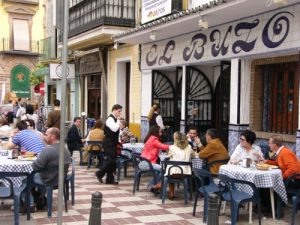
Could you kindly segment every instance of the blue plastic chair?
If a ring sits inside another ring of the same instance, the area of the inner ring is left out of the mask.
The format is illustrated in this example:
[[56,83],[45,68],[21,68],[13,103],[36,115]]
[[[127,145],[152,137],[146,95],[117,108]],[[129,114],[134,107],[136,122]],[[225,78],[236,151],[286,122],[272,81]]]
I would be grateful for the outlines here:
[[[248,202],[252,202],[257,203],[259,225],[261,225],[261,215],[260,202],[259,193],[257,187],[251,182],[240,180],[234,179],[222,174],[218,174],[218,178],[220,179],[220,183],[219,184],[220,188],[221,198],[226,201],[229,201],[231,205],[231,225],[236,225],[237,223],[239,212],[239,208],[240,204]],[[238,189],[238,186],[247,186],[247,188],[252,190],[252,195],[247,192],[242,191]]]
[[230,159],[231,158],[226,158],[228,159],[216,160],[206,164],[203,168],[204,169],[208,171],[210,171],[210,169],[213,165],[218,164],[222,165],[227,164]]
[[[134,195],[136,190],[138,191],[139,189],[141,175],[152,175],[155,184],[157,181],[157,175],[155,170],[154,170],[151,162],[143,157],[141,157],[139,153],[132,153],[132,156],[134,168],[135,172],[134,173],[133,193]],[[146,161],[149,166],[149,170],[144,170],[140,168],[139,163],[143,162],[141,161]]]
[[130,162],[132,162],[132,150],[124,148],[121,148],[120,150],[121,152],[117,159],[117,180],[120,181],[120,178],[122,167],[124,167],[124,177],[128,176],[127,175],[127,167]]
[[[164,204],[166,195],[167,185],[170,183],[178,184],[182,183],[184,187],[184,192],[185,204],[189,203],[188,202],[188,195],[189,195],[191,199],[192,195],[192,179],[191,181],[192,175],[187,175],[183,173],[183,171],[182,167],[185,166],[189,166],[191,171],[192,171],[192,162],[174,161],[166,160],[161,162],[162,164],[162,175],[164,176],[161,180],[161,185],[162,193],[161,197],[162,199],[162,204]],[[179,168],[180,172],[178,178],[177,176],[175,177],[170,174],[170,173],[173,168]],[[188,194],[188,190],[190,190],[190,195]],[[189,183],[190,187],[188,189],[188,185]],[[163,175],[167,174],[166,176]]]
[[88,162],[87,169],[89,169],[92,163],[94,156],[96,156],[97,157],[99,161],[103,161],[104,159],[104,152],[102,150],[102,141],[87,141],[88,147],[92,149],[95,146],[99,149],[95,150],[89,150]]
[[194,203],[193,212],[193,216],[195,216],[196,209],[199,195],[201,194],[204,195],[204,205],[203,214],[204,212],[203,218],[203,222],[206,223],[207,222],[208,208],[208,198],[210,193],[218,193],[220,190],[218,185],[214,183],[213,179],[213,175],[208,171],[204,169],[200,169],[194,168],[193,171],[195,179],[196,189],[197,190]]
[[[14,203],[14,223],[15,225],[19,225],[19,218],[20,200],[21,194],[25,189],[26,191],[26,196],[25,201],[27,216],[27,220],[30,220],[30,191],[31,189],[30,174],[21,172],[0,172],[0,179],[1,179],[7,183],[8,183],[8,186],[1,186],[0,189],[0,199],[13,199]],[[9,178],[13,178],[11,177],[26,177],[27,181],[22,183],[21,187],[14,187],[13,185],[13,181]]]
[[72,156],[72,169],[70,174],[67,174],[65,181],[66,195],[67,200],[69,200],[69,187],[71,187],[71,193],[72,205],[76,204],[75,203],[75,160]]
[[[294,179],[300,179],[300,174],[298,173],[299,174],[295,174],[287,178],[284,182],[287,194],[291,195],[292,197],[292,221],[291,225],[294,225],[295,221],[295,217],[297,212],[298,204],[300,201],[300,186],[299,188],[295,187],[289,187],[289,184],[293,182]],[[277,206],[278,208],[278,205]]]
[[[58,189],[58,186],[54,185],[42,184],[35,183],[33,180],[34,176],[38,171],[35,171],[31,174],[32,178],[32,185],[37,187],[40,188],[45,188],[47,197],[47,214],[48,218],[52,217],[52,206],[53,190]],[[67,198],[68,200],[66,188],[67,179],[67,175],[64,180],[64,187],[63,191],[65,207],[65,211],[68,212],[67,205]],[[66,172],[69,165],[65,165],[65,170]],[[53,166],[53,169],[58,169],[58,167],[57,166]]]

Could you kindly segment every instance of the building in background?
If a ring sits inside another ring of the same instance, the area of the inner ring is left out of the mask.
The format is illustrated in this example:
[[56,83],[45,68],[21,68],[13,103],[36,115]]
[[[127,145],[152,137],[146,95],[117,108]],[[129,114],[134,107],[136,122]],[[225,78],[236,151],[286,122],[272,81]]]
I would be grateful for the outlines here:
[[22,1],[14,0],[0,0],[0,19],[1,23],[0,30],[0,83],[2,83],[1,88],[5,87],[5,93],[7,96],[10,92],[15,93],[17,97],[30,98],[33,96],[29,80],[29,76],[35,65],[37,63],[40,51],[40,40],[45,38],[45,13],[44,0],[26,0]]
[[[249,128],[255,131],[260,143],[265,142],[274,133],[281,134],[288,145],[300,155],[298,150],[300,145],[299,130],[299,79],[300,71],[299,49],[300,45],[299,20],[300,3],[296,0],[276,1],[272,0],[264,1],[259,0],[195,1],[155,1],[143,0],[141,7],[143,12],[141,25],[131,30],[115,36],[114,41],[119,43],[134,44],[141,44],[142,114],[141,112],[142,137],[148,129],[146,116],[152,103],[160,102],[162,115],[168,125],[172,126],[176,130],[186,131],[191,124],[197,125],[200,131],[204,132],[207,128],[216,127],[220,133],[223,141],[231,152],[239,142],[239,135],[241,131]],[[172,11],[172,6],[179,2],[187,5],[188,10]]]

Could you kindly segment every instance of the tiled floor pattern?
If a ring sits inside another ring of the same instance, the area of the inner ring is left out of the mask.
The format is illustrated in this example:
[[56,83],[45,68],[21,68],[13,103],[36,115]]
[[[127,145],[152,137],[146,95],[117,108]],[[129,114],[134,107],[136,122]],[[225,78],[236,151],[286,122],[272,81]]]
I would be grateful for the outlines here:
[[[98,182],[94,174],[96,170],[94,167],[88,170],[82,166],[76,166],[76,186],[75,205],[72,207],[70,201],[68,207],[68,213],[63,212],[63,224],[68,225],[88,225],[91,203],[91,194],[96,191],[100,191],[103,195],[102,210],[102,225],[115,225],[132,224],[139,225],[143,224],[152,225],[160,225],[164,224],[177,225],[202,224],[203,206],[203,198],[198,201],[196,217],[192,217],[193,201],[185,205],[182,197],[182,193],[178,191],[178,198],[172,201],[166,200],[165,204],[161,204],[161,200],[146,189],[148,177],[143,178],[140,186],[140,190],[134,196],[132,193],[132,170],[128,178],[122,178],[119,185],[106,185]],[[31,220],[27,223],[25,216],[21,216],[21,220],[20,225],[35,224],[47,225],[50,224],[56,224],[57,218],[57,199],[55,194],[53,205],[53,218],[47,218],[47,211],[41,211],[31,214]],[[0,207],[0,215],[5,224],[13,224],[13,214],[9,207],[10,202],[6,201]],[[270,218],[263,218],[262,224],[272,225],[276,224],[285,225],[290,224],[290,213],[291,209],[285,208],[285,218],[278,220],[274,220]],[[226,206],[226,214],[219,217],[220,225],[230,224],[230,207]],[[238,224],[248,224],[248,215],[243,208],[240,211],[241,215]],[[254,214],[253,224],[258,224],[258,221]],[[297,221],[300,221],[300,214],[298,212]]]

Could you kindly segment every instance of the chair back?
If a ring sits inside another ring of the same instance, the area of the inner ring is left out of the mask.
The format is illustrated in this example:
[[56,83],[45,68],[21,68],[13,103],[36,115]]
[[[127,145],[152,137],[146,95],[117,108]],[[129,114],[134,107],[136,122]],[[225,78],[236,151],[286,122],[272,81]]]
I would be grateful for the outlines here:
[[154,170],[151,162],[147,159],[143,157],[138,153],[132,153],[133,165],[135,169],[135,171],[142,171],[142,170],[139,165],[142,161],[146,161],[146,163],[147,163],[149,167],[149,171],[153,171]]
[[226,158],[228,159],[216,160],[206,164],[203,168],[209,171],[210,171],[210,168],[215,165],[217,164],[222,165],[227,164],[230,159],[231,158]]
[[89,150],[93,150],[93,148],[94,146],[98,148],[99,151],[103,150],[102,149],[102,141],[87,141],[88,148]]
[[[230,193],[230,197],[232,200],[233,195],[237,193],[245,192],[249,194],[249,196],[251,192],[252,194],[245,200],[250,201],[254,201],[258,203],[259,201],[259,193],[257,188],[254,183],[247,181],[235,179],[223,174],[218,174],[218,177],[220,181],[219,184],[220,188],[224,188],[225,191],[222,192],[224,192],[228,191]],[[245,191],[243,191],[240,189],[247,190],[247,192]]]
[[204,169],[202,169],[194,168],[193,171],[195,179],[196,177],[196,181],[197,191],[199,187],[202,187],[204,190],[205,192],[205,186],[210,184],[214,182],[213,179],[213,175],[208,171]]
[[296,179],[300,180],[300,173],[296,173],[298,174],[295,174],[291,176],[288,177],[284,182],[285,187],[288,194],[300,195],[300,189],[298,188],[294,188],[289,186],[293,181],[294,183],[295,178]]
[[66,177],[66,180],[69,180],[70,178],[75,176],[75,161],[74,157],[71,157],[71,162],[72,160],[71,165],[71,173],[68,173]]
[[[26,177],[26,179],[29,179],[30,175],[29,173],[21,172],[7,172],[3,171],[5,172],[0,172],[0,180],[3,180],[7,182],[8,186],[0,187],[0,198],[10,198],[14,196],[14,188],[13,181],[9,178],[16,177]],[[27,182],[27,187],[30,183],[31,182]],[[21,186],[24,187],[25,189],[25,186]]]
[[165,176],[170,176],[172,173],[172,169],[179,168],[175,171],[180,171],[179,173],[177,172],[175,173],[178,174],[190,176],[192,174],[185,174],[183,168],[185,167],[189,167],[189,170],[192,171],[192,164],[191,162],[179,161],[163,160],[165,161],[161,161],[163,174],[167,175]]
[[124,148],[120,148],[120,155],[119,155],[121,158],[128,159],[128,160],[132,159],[132,150]]

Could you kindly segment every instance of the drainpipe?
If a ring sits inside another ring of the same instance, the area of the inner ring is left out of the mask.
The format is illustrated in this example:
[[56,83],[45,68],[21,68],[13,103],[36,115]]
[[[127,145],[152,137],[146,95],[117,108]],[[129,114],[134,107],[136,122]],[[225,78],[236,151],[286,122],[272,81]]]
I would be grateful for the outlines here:
[[105,68],[103,60],[103,48],[100,47],[99,50],[99,57],[102,74],[101,77],[101,112],[101,119],[103,119],[104,120],[107,116],[107,106],[108,92],[107,81],[107,77]]

